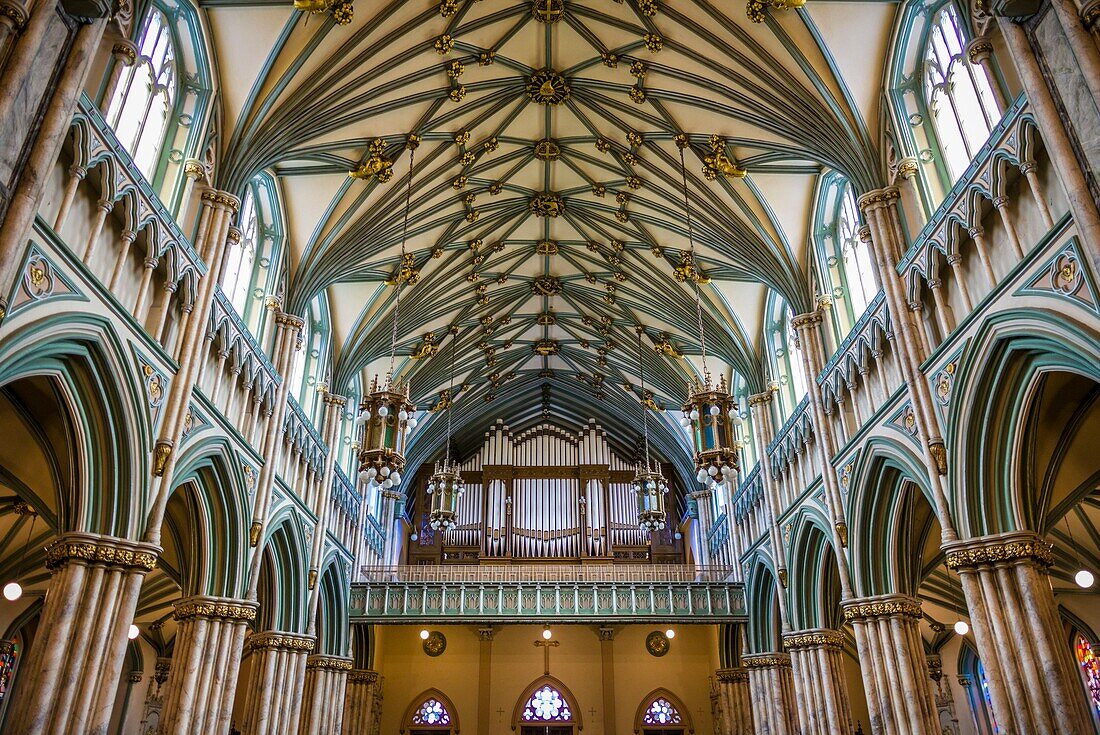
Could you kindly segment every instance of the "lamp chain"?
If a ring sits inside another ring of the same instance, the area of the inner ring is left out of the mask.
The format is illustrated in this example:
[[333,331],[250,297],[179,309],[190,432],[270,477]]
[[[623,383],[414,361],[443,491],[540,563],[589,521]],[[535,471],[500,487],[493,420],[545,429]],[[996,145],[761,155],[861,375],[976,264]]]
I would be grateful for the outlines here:
[[450,368],[449,389],[449,402],[446,410],[447,414],[446,443],[445,469],[450,469],[451,451],[452,409],[455,398],[454,393],[454,383],[455,361],[456,344],[458,337],[457,329],[452,335]]
[[650,471],[650,453],[648,435],[648,407],[646,403],[644,369],[644,363],[642,345],[642,328],[637,328],[638,346],[639,373],[641,388],[641,406],[643,418],[644,444],[645,452],[646,472]]
[[684,149],[687,144],[685,136],[683,145],[679,146],[687,228],[688,228],[690,261],[692,269],[691,277],[693,282],[696,305],[696,313],[705,383],[709,385],[710,381],[710,375],[707,363],[707,356],[699,282],[699,274],[694,247],[692,218],[686,173],[686,166]]
[[400,307],[401,291],[405,281],[403,274],[406,242],[411,204],[412,181],[414,172],[415,147],[409,147],[409,154],[410,166],[406,191],[406,198],[400,252],[400,259],[398,264],[396,297],[391,336],[391,345],[389,369],[386,382],[392,387],[395,363],[396,345],[398,329],[398,322]]

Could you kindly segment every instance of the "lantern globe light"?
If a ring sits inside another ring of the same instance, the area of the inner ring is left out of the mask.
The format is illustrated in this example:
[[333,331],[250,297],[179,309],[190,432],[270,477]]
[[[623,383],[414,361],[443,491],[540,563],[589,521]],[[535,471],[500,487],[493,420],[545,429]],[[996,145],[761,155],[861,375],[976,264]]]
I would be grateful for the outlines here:
[[1086,569],[1081,569],[1076,574],[1074,578],[1076,584],[1080,587],[1086,589],[1092,587],[1095,581],[1095,578],[1092,572]]
[[675,638],[675,630],[670,628],[665,631],[665,635],[668,639],[672,639]]
[[426,629],[422,629],[419,634],[419,637],[423,640],[427,640],[430,636],[430,632]]
[[545,627],[542,633],[542,637],[546,640],[549,640],[552,636],[552,631],[547,627]]
[[957,635],[964,636],[968,634],[970,629],[969,624],[964,620],[961,619],[955,622],[953,627],[954,631]]
[[128,631],[127,636],[129,640],[135,640],[140,634],[140,630],[136,624],[130,624]]
[[6,584],[3,589],[3,596],[9,601],[17,601],[22,597],[23,591],[22,586],[17,582],[13,581]]

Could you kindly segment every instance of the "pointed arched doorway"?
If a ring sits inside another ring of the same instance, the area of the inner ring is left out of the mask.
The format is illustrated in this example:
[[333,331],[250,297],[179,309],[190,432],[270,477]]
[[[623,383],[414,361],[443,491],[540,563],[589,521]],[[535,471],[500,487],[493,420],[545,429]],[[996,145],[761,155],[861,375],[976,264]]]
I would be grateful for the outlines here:
[[583,723],[576,699],[562,682],[548,675],[538,679],[528,687],[517,701],[512,718],[512,730],[522,735],[575,735],[583,729]]

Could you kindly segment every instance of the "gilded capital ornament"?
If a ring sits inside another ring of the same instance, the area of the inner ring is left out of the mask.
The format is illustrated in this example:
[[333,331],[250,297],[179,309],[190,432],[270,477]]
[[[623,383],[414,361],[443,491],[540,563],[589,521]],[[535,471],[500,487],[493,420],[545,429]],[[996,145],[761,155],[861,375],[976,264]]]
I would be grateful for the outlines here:
[[918,619],[922,617],[921,603],[917,599],[901,595],[887,595],[879,597],[858,599],[842,603],[845,620],[850,621],[896,617],[908,617]]
[[748,683],[748,672],[743,668],[730,668],[728,669],[720,669],[716,671],[716,677],[719,682],[726,683]]
[[843,636],[836,631],[824,629],[803,631],[785,635],[783,639],[783,646],[786,651],[820,647],[840,648],[843,644]]
[[766,653],[742,656],[742,664],[747,668],[757,668],[788,667],[792,666],[790,654],[774,652],[776,653]]
[[155,546],[88,534],[69,534],[57,541],[46,551],[45,567],[52,571],[72,561],[94,564],[100,564],[145,572],[153,570],[156,566],[160,549]]
[[227,621],[235,621],[250,622],[256,619],[258,603],[253,601],[203,597],[193,597],[183,599],[176,603],[173,616],[178,622],[194,618],[220,619]]
[[339,672],[350,672],[353,668],[353,660],[349,658],[320,655],[313,655],[308,658],[306,664],[306,670],[319,670]]
[[251,635],[246,641],[244,648],[245,652],[257,650],[284,650],[290,652],[311,652],[315,646],[315,638],[311,636],[304,636],[290,633],[268,632]]
[[954,570],[968,570],[983,566],[991,566],[1001,563],[1011,563],[1020,562],[1033,563],[1046,567],[1053,565],[1054,559],[1050,544],[1038,535],[1028,532],[1021,532],[948,543],[943,548],[946,555],[945,563],[948,568]]

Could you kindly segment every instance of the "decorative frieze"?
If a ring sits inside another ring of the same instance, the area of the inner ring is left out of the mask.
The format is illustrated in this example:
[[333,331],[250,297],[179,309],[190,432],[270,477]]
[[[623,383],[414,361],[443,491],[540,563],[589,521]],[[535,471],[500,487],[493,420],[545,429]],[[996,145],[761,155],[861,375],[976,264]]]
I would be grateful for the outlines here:
[[178,621],[199,617],[211,619],[219,619],[229,621],[255,621],[259,603],[250,601],[207,597],[192,597],[183,599],[176,603],[173,617]]
[[353,660],[350,658],[321,655],[315,655],[308,658],[306,664],[306,670],[321,670],[341,672],[350,672],[353,668]]
[[380,678],[379,674],[375,671],[363,669],[352,669],[348,675],[348,682],[352,684],[373,684],[378,682]]
[[824,647],[839,648],[843,646],[843,636],[835,631],[827,630],[810,630],[788,634],[783,637],[783,648],[788,651],[806,648]]
[[791,658],[789,654],[781,653],[761,653],[763,654],[749,655],[742,657],[742,665],[748,669],[778,667],[791,668]]
[[315,638],[311,636],[305,636],[289,633],[269,632],[256,634],[249,637],[245,643],[244,652],[259,650],[281,649],[293,652],[312,652],[315,646]]
[[717,670],[716,675],[719,682],[728,683],[748,683],[748,672],[743,668],[730,668]]

